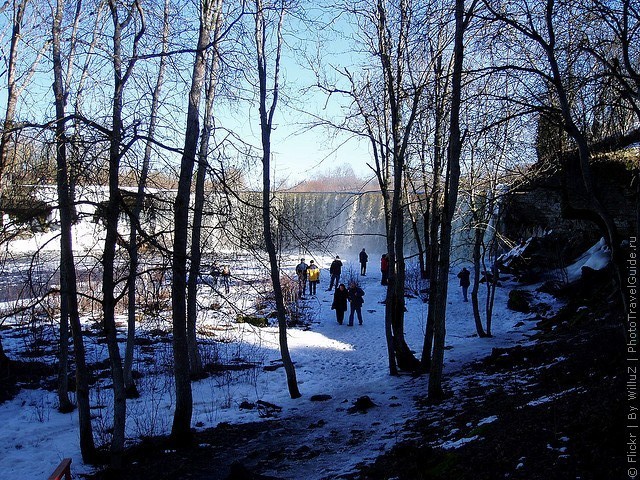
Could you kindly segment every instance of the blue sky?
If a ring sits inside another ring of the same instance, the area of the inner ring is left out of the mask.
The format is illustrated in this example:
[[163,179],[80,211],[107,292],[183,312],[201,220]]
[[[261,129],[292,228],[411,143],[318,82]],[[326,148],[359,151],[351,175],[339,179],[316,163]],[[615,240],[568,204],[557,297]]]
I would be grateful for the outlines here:
[[[316,23],[312,29],[292,15],[286,18],[289,37],[284,48],[282,64],[282,94],[275,117],[276,126],[272,142],[274,174],[275,181],[298,182],[346,164],[351,166],[358,176],[369,177],[371,173],[366,164],[370,159],[370,149],[367,141],[351,139],[346,135],[320,127],[309,130],[308,125],[314,118],[306,112],[337,122],[343,114],[341,102],[345,100],[334,95],[328,103],[324,94],[308,88],[317,81],[307,59],[311,58],[321,63],[331,71],[331,66],[355,68],[364,59],[354,52],[348,33],[351,27],[343,18],[338,20],[340,32],[328,28],[322,29]],[[17,120],[40,122],[51,119],[54,114],[49,59],[44,57],[38,67],[42,73],[37,74],[19,101]],[[259,125],[257,115],[257,103],[216,107],[217,124],[233,131],[255,146],[259,146]],[[175,138],[173,143],[178,147],[182,144],[185,119],[184,113],[169,102],[166,106],[169,124],[176,129],[170,135]],[[107,75],[97,91],[92,91],[87,99],[95,108],[102,109],[102,105],[108,104],[110,73],[105,71],[97,75]],[[6,75],[0,78],[4,88],[0,88],[0,107],[3,113],[6,106]],[[170,102],[180,102],[181,95],[186,98],[180,87],[170,94]],[[23,54],[29,50],[22,44]],[[317,10],[319,19],[324,13]],[[132,84],[126,88],[133,89],[137,88]],[[136,71],[143,66],[138,63]],[[3,16],[0,23],[5,26]]]

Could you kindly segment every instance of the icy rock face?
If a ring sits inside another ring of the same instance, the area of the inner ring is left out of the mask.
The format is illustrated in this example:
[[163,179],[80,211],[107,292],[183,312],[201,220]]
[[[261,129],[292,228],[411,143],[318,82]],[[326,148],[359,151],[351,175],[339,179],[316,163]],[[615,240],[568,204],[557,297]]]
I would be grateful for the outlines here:
[[[278,246],[283,252],[292,252],[321,250],[344,255],[356,255],[363,247],[373,254],[386,252],[384,209],[382,195],[378,192],[351,193],[347,192],[276,192],[271,198],[273,228]],[[207,248],[217,251],[231,250],[243,247],[248,250],[263,248],[262,192],[242,192],[234,196],[215,191],[206,194],[203,216],[203,236],[207,238]],[[155,190],[148,193],[140,221],[144,229],[161,243],[169,246],[172,241],[172,225],[174,221],[172,207],[175,192],[170,190]],[[104,188],[94,191],[81,191],[78,198],[93,208],[83,212],[83,221],[101,229],[101,207],[106,200]],[[409,254],[415,253],[415,245],[407,218],[406,233],[406,247]],[[126,235],[130,227],[130,219],[123,213],[119,226],[122,235]],[[56,223],[59,219],[51,218],[51,222]],[[423,231],[421,223],[418,227]]]
[[[369,261],[374,263],[386,249],[384,208],[381,194],[377,192],[354,193],[346,192],[277,192],[272,199],[274,211],[274,226],[279,248],[287,252],[326,251],[346,257],[357,257],[358,252],[364,247],[370,254]],[[213,228],[218,227],[214,234],[215,238],[224,244],[224,236],[228,235],[254,246],[259,246],[262,241],[262,222],[260,209],[247,207],[239,202],[231,207],[217,210],[205,220]],[[405,228],[406,235],[405,248],[407,256],[413,254],[417,251],[408,219]],[[248,204],[259,205],[261,193],[243,193],[243,198]],[[420,218],[419,230],[423,231]],[[218,228],[222,224],[226,228]]]
[[[581,175],[569,171],[562,178],[561,169],[543,170],[540,174],[532,170],[526,181],[506,195],[501,221],[501,233],[508,238],[513,239],[539,237],[550,231],[560,239],[558,246],[566,261],[571,261],[596,242],[603,233],[594,222],[577,211],[590,208],[583,190],[584,186]],[[634,235],[637,230],[637,206],[639,202],[637,184],[634,180],[634,172],[638,164],[638,154],[634,153],[625,160],[624,156],[614,155],[610,158],[593,158],[591,166],[595,193],[614,222],[621,238],[627,238]],[[568,203],[562,191],[566,190],[569,199]]]
[[[275,192],[271,198],[273,227],[278,247],[281,251],[292,253],[311,251],[322,251],[357,260],[357,253],[366,248],[372,266],[387,249],[384,206],[382,196],[378,191],[365,192]],[[242,192],[234,196],[216,190],[206,193],[203,220],[203,238],[208,238],[204,249],[217,252],[236,250],[241,247],[247,250],[259,250],[264,248],[261,205],[262,192]],[[154,190],[147,192],[140,222],[147,234],[159,243],[170,247],[172,240],[172,225],[174,221],[172,208],[175,192],[171,190]],[[81,206],[81,224],[96,231],[90,237],[97,239],[104,235],[103,207],[108,198],[108,193],[104,187],[79,189],[77,196]],[[469,243],[468,212],[460,212],[461,216],[454,221],[453,258],[467,260],[471,258]],[[415,256],[417,248],[409,215],[405,214],[405,256]],[[130,227],[130,218],[123,212],[119,224],[120,234],[127,237]],[[417,212],[417,230],[424,235],[423,216]],[[42,188],[45,193],[52,193],[42,200],[54,204],[53,189]],[[123,195],[131,201],[135,192],[122,188]],[[47,220],[55,228],[60,219],[53,216]]]
[[[284,217],[294,219],[300,227],[300,232],[308,239],[311,244],[315,242],[322,243],[322,239],[329,240],[329,248],[336,252],[350,253],[359,252],[363,247],[372,252],[381,252],[385,250],[385,228],[384,211],[382,197],[379,193],[373,192],[360,194],[348,193],[305,193],[280,193],[276,196],[282,199],[284,206]],[[296,248],[296,238],[289,238],[290,247]]]

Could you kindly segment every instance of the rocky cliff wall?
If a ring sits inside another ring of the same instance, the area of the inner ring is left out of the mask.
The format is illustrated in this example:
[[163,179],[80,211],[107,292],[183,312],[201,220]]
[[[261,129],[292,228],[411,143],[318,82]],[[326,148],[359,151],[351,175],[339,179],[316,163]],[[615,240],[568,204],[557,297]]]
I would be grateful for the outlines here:
[[[510,192],[504,203],[503,217],[501,230],[506,237],[516,241],[550,232],[555,239],[560,257],[571,258],[589,247],[603,235],[597,223],[580,212],[588,206],[579,172],[568,172],[563,176],[559,171],[535,174],[527,182]],[[627,239],[638,232],[638,185],[637,170],[640,163],[640,156],[635,155],[625,161],[613,160],[599,160],[592,163],[592,169],[596,194],[615,222],[621,240]]]

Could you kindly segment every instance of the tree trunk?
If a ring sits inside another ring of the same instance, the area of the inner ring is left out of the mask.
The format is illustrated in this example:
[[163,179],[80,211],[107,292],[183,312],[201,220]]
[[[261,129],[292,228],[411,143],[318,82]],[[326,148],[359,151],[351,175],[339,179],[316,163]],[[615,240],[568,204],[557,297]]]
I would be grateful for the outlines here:
[[[135,345],[136,317],[136,305],[137,301],[136,282],[138,276],[139,256],[139,249],[137,235],[138,229],[141,229],[140,218],[145,203],[145,193],[151,158],[153,140],[155,135],[161,91],[164,81],[164,74],[166,67],[166,56],[162,55],[160,61],[155,87],[153,91],[146,145],[140,175],[136,196],[136,202],[130,216],[129,255],[130,259],[129,268],[129,275],[127,281],[128,301],[127,341],[125,349],[124,370],[125,391],[127,398],[139,398],[139,393],[133,377],[133,361]],[[162,52],[166,53],[168,44],[169,26],[169,2],[165,0],[162,43]]]
[[126,401],[122,363],[119,349],[115,319],[115,298],[114,294],[115,284],[115,253],[118,234],[117,230],[120,204],[119,179],[120,149],[122,126],[122,90],[121,53],[121,26],[119,22],[115,3],[110,1],[114,26],[113,42],[114,54],[114,90],[112,120],[112,128],[109,153],[109,198],[105,214],[106,237],[103,258],[103,282],[102,286],[103,300],[103,324],[109,355],[113,386],[114,408],[113,418],[114,420],[111,444],[111,467],[117,470],[122,467],[122,456],[124,448],[125,433]]
[[[427,278],[425,259],[425,252],[416,214],[413,209],[412,203],[407,186],[409,180],[405,180],[405,190],[407,210],[410,219],[413,236],[418,252],[419,267],[420,273],[420,278],[423,279]],[[424,233],[427,229],[422,229]],[[428,241],[425,237],[425,242],[429,242]]]
[[[103,299],[103,324],[109,355],[113,385],[114,409],[114,420],[111,447],[111,467],[115,470],[122,469],[125,438],[126,408],[126,396],[122,361],[118,342],[115,315],[116,300],[115,295],[115,259],[121,198],[119,187],[119,169],[121,158],[121,149],[123,127],[122,114],[124,87],[135,62],[136,44],[144,30],[144,23],[142,23],[141,31],[137,33],[133,46],[132,59],[124,73],[122,61],[122,40],[123,28],[128,22],[132,12],[128,12],[127,19],[121,23],[119,19],[118,6],[116,0],[108,0],[114,28],[113,33],[113,52],[114,88],[112,104],[112,128],[110,141],[108,182],[109,196],[105,216],[106,233],[103,257],[103,283],[102,287]],[[136,3],[132,8],[138,8]]]
[[189,96],[184,148],[181,163],[180,175],[174,208],[174,252],[172,268],[173,279],[172,286],[174,375],[176,392],[176,405],[171,432],[171,436],[174,443],[181,446],[190,444],[192,440],[191,423],[193,407],[187,334],[187,319],[186,298],[187,247],[190,192],[199,134],[199,111],[206,67],[206,48],[209,42],[211,30],[210,14],[212,13],[208,4],[201,4],[200,29]]
[[[388,243],[390,250],[390,273],[393,272],[393,278],[390,277],[385,307],[389,312],[393,337],[393,344],[398,368],[412,372],[418,368],[419,362],[407,344],[404,335],[404,325],[405,303],[404,299],[406,270],[404,256],[404,207],[402,199],[407,146],[422,91],[422,85],[414,86],[413,94],[408,100],[403,85],[403,69],[394,63],[392,45],[396,39],[391,39],[386,8],[382,1],[377,1],[377,32],[381,66],[384,80],[384,86],[388,100],[393,168],[393,189],[391,205],[389,233],[392,237]],[[394,60],[403,66],[407,60],[406,38],[408,34],[409,12],[406,4],[402,3],[400,7],[399,33],[397,41],[398,57]],[[403,109],[406,103],[411,112],[407,119],[403,119]]]
[[191,242],[191,260],[187,290],[187,338],[189,353],[191,378],[200,378],[203,374],[202,360],[198,349],[197,338],[197,280],[200,274],[201,259],[202,255],[201,235],[204,201],[204,192],[206,176],[209,165],[207,158],[211,135],[213,131],[213,106],[217,82],[218,51],[217,44],[218,31],[222,17],[221,13],[222,0],[217,0],[212,7],[214,11],[213,26],[213,43],[210,54],[209,73],[208,80],[205,90],[205,105],[204,122],[201,135],[196,176],[194,211]]
[[[65,129],[65,95],[62,74],[61,43],[61,28],[64,4],[63,0],[58,0],[54,14],[53,41],[54,88],[56,115],[56,145],[57,185],[61,232],[60,249],[60,272],[61,318],[60,331],[61,352],[65,352],[65,364],[68,350],[68,331],[70,322],[74,346],[76,377],[76,398],[78,409],[81,454],[84,462],[93,463],[98,460],[92,431],[89,395],[89,376],[85,358],[85,352],[78,309],[76,273],[72,241],[73,208],[69,193]],[[60,368],[62,390],[67,390],[67,370],[66,365]],[[60,403],[60,409],[68,411],[74,409],[67,397],[68,402]]]
[[[22,0],[14,3],[13,12],[13,20],[12,29],[6,74],[7,78],[7,103],[3,125],[2,133],[0,137],[0,197],[4,194],[5,180],[4,176],[8,163],[9,156],[8,154],[10,138],[17,106],[18,94],[18,89],[16,83],[16,70],[18,51],[18,43],[20,38],[22,23],[26,7],[29,0]],[[0,223],[2,220],[2,215],[0,215]]]
[[187,287],[187,337],[191,379],[202,378],[203,368],[201,357],[199,353],[197,339],[197,289],[202,255],[201,240],[202,221],[204,201],[204,187],[208,162],[206,158],[206,152],[208,148],[210,131],[209,125],[205,125],[202,130],[196,175],[194,211],[191,240],[191,259]]
[[[394,275],[389,280],[386,308],[390,310],[391,325],[393,337],[393,346],[398,368],[405,371],[414,371],[419,367],[419,362],[416,358],[406,342],[404,335],[404,325],[405,303],[404,299],[406,270],[404,259],[404,218],[400,195],[394,193],[394,198],[392,204],[392,228],[395,251],[390,256],[390,265],[394,266]],[[397,165],[395,174],[396,178],[403,175],[396,170],[403,168],[402,165]],[[393,190],[402,189],[397,180]],[[396,164],[401,163],[396,159]]]
[[56,121],[56,155],[58,196],[61,226],[60,302],[59,347],[58,396],[59,404],[58,408],[60,412],[67,413],[75,409],[68,395],[68,363],[69,352],[68,348],[69,334],[69,289],[66,263],[73,254],[69,249],[70,238],[64,238],[70,234],[71,226],[68,221],[69,209],[68,188],[66,166],[65,109],[65,96],[62,72],[62,65],[60,40],[63,11],[63,6],[59,0],[54,15],[52,38],[52,56],[54,76],[53,88],[55,97]]
[[137,300],[136,285],[136,281],[138,273],[139,255],[137,241],[136,226],[139,220],[139,212],[137,204],[141,195],[140,188],[144,189],[142,180],[140,180],[137,202],[130,216],[129,248],[129,274],[127,280],[127,337],[126,342],[123,372],[125,387],[125,393],[126,397],[131,399],[139,397],[139,393],[133,377],[133,364],[135,344],[136,318],[136,304]]
[[385,224],[387,244],[387,257],[388,263],[387,282],[385,304],[385,334],[389,364],[389,372],[391,376],[397,376],[399,373],[396,358],[396,349],[393,324],[394,308],[388,305],[394,301],[394,295],[392,291],[395,266],[393,259],[394,253],[393,235],[391,233],[391,212],[389,196],[387,188],[382,188],[384,184],[380,174],[379,179],[383,197],[383,203],[385,207]]
[[261,0],[255,0],[255,33],[259,88],[259,109],[261,130],[263,177],[262,206],[263,229],[266,248],[269,258],[270,272],[275,298],[279,330],[279,344],[286,376],[289,393],[292,399],[299,398],[301,394],[298,387],[294,365],[291,359],[288,347],[286,315],[280,278],[280,271],[278,263],[277,252],[273,239],[271,220],[271,182],[270,177],[271,135],[273,127],[273,118],[277,104],[279,92],[279,73],[282,42],[282,24],[285,12],[284,0],[278,5],[279,13],[276,35],[277,41],[274,63],[273,84],[271,89],[272,95],[270,106],[267,110],[267,46],[265,45],[267,37],[265,11]]
[[430,231],[429,227],[430,217],[430,199],[427,199],[425,207],[426,208],[423,214],[423,235],[425,244],[424,247],[424,261],[423,261],[425,270],[424,273],[424,279],[431,279],[431,270],[429,258],[431,249],[430,238]]
[[10,359],[6,355],[3,348],[1,340],[0,343],[0,380],[10,375]]
[[444,93],[440,88],[440,80],[443,74],[441,57],[437,56],[434,67],[435,87],[433,94],[433,99],[436,106],[434,132],[434,156],[431,194],[430,203],[429,234],[429,245],[427,262],[429,273],[429,303],[426,326],[421,358],[421,369],[424,373],[431,369],[431,357],[433,345],[435,305],[436,299],[439,293],[439,285],[438,264],[440,252],[440,233],[439,229],[441,214],[441,206],[440,202],[443,148],[442,144],[443,140],[442,129],[445,115],[444,110]]
[[[480,338],[488,336],[483,327],[480,313],[478,295],[480,283],[481,259],[481,250],[486,228],[479,220],[478,215],[474,212],[474,238],[473,253],[474,275],[474,280],[471,295],[472,306],[474,319],[477,333]],[[472,203],[471,208],[475,212],[478,207]]]
[[492,272],[492,282],[487,282],[488,286],[487,291],[487,298],[485,306],[486,324],[486,334],[488,338],[492,336],[491,330],[492,326],[492,316],[493,308],[495,300],[495,294],[497,286],[499,271],[495,268]]
[[[440,290],[439,286],[438,265],[440,251],[439,230],[439,207],[437,197],[432,197],[431,206],[432,213],[430,220],[430,249],[428,254],[429,284],[429,302],[425,332],[421,358],[421,370],[425,372],[429,371],[431,367],[431,358],[433,345],[434,325],[435,302]],[[434,184],[436,180],[436,175],[434,172]]]
[[445,181],[445,188],[444,205],[440,229],[441,247],[438,274],[439,290],[435,305],[434,320],[434,347],[429,379],[428,396],[430,400],[437,401],[443,397],[442,382],[442,376],[444,363],[445,327],[451,240],[453,218],[457,201],[460,172],[461,136],[459,123],[462,81],[462,68],[464,49],[463,39],[464,33],[464,0],[455,0],[455,19],[454,60],[453,65],[451,108],[449,143],[447,158],[447,173]]
[[270,204],[270,179],[269,181],[270,163],[269,158],[270,144],[268,140],[265,144],[263,135],[263,188],[262,203],[265,243],[269,258],[270,272],[274,293],[279,330],[279,344],[284,368],[286,375],[289,394],[292,399],[301,397],[297,382],[295,368],[291,358],[288,346],[287,333],[286,312],[280,280],[280,270],[278,265],[276,248],[272,238]]

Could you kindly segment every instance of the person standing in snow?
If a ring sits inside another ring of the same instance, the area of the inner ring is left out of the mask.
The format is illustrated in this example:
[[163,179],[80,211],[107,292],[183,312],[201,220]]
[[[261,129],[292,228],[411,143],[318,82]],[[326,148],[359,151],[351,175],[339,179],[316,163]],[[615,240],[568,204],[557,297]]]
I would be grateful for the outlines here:
[[361,267],[360,275],[365,276],[366,274],[366,268],[368,260],[368,255],[365,250],[365,248],[363,248],[359,254],[359,260]]
[[225,294],[229,294],[230,288],[230,267],[227,265],[223,265],[221,273],[222,285],[223,286],[225,290]]
[[348,290],[348,298],[351,305],[349,320],[348,326],[353,326],[354,318],[354,314],[356,314],[360,325],[363,325],[362,314],[361,309],[364,301],[363,297],[366,293],[354,282],[352,282]]
[[464,300],[464,302],[468,302],[468,296],[467,298],[468,290],[470,283],[470,272],[464,267],[458,274],[457,276],[460,280],[460,285],[462,289]]
[[310,260],[310,263],[307,269],[307,277],[309,284],[309,295],[316,295],[316,290],[320,275],[320,270],[313,260]]
[[307,271],[308,267],[306,263],[304,258],[300,258],[300,263],[296,266],[295,271],[297,275],[298,279],[298,296],[302,297],[305,294],[307,278]]
[[342,325],[344,320],[344,315],[347,308],[348,292],[344,284],[340,284],[336,289],[334,293],[333,303],[332,304],[331,309],[336,311],[336,319],[338,324]]
[[213,289],[218,287],[219,280],[221,273],[221,271],[219,267],[216,263],[214,263],[211,268],[210,275],[212,279],[212,285]]
[[381,258],[380,267],[382,276],[381,279],[381,285],[386,285],[388,284],[388,280],[389,264],[387,254],[383,254]]
[[339,283],[343,264],[342,263],[339,256],[336,256],[334,261],[330,265],[329,273],[331,274],[330,285],[327,291],[332,290],[335,282],[335,287],[338,288]]

